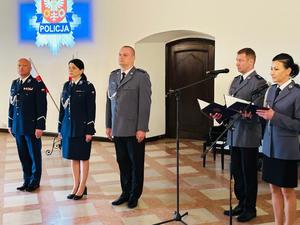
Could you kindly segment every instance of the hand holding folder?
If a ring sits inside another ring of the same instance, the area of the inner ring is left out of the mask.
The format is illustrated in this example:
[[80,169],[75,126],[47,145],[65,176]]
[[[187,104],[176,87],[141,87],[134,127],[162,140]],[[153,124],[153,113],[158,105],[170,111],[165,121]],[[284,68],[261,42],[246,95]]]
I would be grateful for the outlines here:
[[214,114],[218,113],[222,115],[223,116],[219,119],[217,119],[217,122],[221,123],[223,121],[231,117],[232,115],[236,114],[236,112],[227,108],[226,107],[226,106],[216,103],[209,103],[205,101],[198,99],[198,101],[201,111],[208,116],[211,117],[210,114]]
[[227,119],[228,119],[237,113],[243,112],[245,111],[253,113],[251,114],[256,114],[256,110],[259,109],[268,109],[268,108],[255,105],[252,103],[248,101],[234,97],[226,95],[224,96],[226,105],[222,105],[214,102],[215,103],[209,103],[205,101],[198,99],[198,101],[201,111],[208,116],[211,117],[210,114],[214,114],[218,113],[222,115],[221,119],[217,119],[217,122],[221,123],[222,122]]

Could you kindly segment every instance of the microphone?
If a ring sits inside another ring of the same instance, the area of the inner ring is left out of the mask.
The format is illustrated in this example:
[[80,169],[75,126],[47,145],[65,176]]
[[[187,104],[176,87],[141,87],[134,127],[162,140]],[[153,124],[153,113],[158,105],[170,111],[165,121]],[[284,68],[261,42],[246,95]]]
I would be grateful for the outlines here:
[[223,69],[217,70],[206,71],[206,74],[215,75],[217,75],[221,73],[228,73],[229,71],[229,69],[227,68]]
[[266,89],[269,88],[269,84],[267,83],[264,84],[264,85],[260,87],[253,91],[252,91],[251,95],[253,96],[259,94]]

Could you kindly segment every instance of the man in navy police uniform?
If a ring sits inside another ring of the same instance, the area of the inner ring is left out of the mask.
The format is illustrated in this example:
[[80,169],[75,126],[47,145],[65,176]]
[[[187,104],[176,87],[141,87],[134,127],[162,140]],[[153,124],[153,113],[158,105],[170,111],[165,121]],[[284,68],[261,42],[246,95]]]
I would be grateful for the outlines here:
[[31,192],[39,188],[42,168],[41,149],[41,137],[45,128],[45,124],[47,108],[46,92],[46,88],[42,81],[38,81],[30,75],[31,68],[31,64],[29,60],[24,58],[18,59],[18,72],[20,77],[12,81],[10,92],[8,126],[9,132],[15,137],[19,156],[22,165],[24,182],[22,186],[16,188],[18,190]]

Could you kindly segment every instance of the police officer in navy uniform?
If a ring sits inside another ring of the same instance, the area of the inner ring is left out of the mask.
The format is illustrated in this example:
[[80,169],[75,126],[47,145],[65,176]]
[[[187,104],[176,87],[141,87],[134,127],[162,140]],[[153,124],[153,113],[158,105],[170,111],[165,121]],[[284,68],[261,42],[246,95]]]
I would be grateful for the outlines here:
[[143,190],[144,172],[145,142],[146,132],[149,131],[148,126],[151,102],[151,84],[148,73],[146,71],[134,67],[135,51],[131,46],[123,46],[119,52],[119,64],[122,69],[113,70],[110,75],[106,108],[106,134],[109,139],[114,138],[117,160],[120,171],[120,177],[122,192],[119,198],[112,202],[112,205],[119,205],[128,202],[127,205],[130,209],[136,207]]
[[[238,200],[238,204],[232,211],[232,215],[237,217],[238,222],[246,222],[256,217],[256,204],[258,184],[257,177],[258,149],[261,144],[262,132],[262,126],[258,116],[245,111],[240,115],[234,115],[233,118],[238,117],[233,126],[233,131],[228,131],[227,140],[228,144],[232,146],[231,161],[231,169],[234,180],[234,192]],[[257,106],[263,106],[264,92],[253,95],[255,91],[266,85],[266,81],[255,72],[254,67],[256,57],[255,52],[250,48],[244,48],[237,52],[236,64],[238,72],[242,74],[235,77],[231,84],[229,91],[229,95],[248,101],[253,101]],[[230,211],[225,209],[224,214],[228,216],[230,215]],[[217,116],[213,118],[219,119]]]
[[300,125],[300,86],[291,79],[299,74],[299,66],[295,64],[293,58],[289,55],[285,53],[281,53],[273,58],[272,62],[271,71],[272,80],[275,84],[269,89],[266,95],[265,105],[271,109],[265,110],[258,110],[257,114],[265,119],[267,123],[263,140],[263,172],[262,179],[269,184],[272,195],[272,202],[275,219],[275,224],[295,224],[296,220],[296,201],[297,201],[295,189],[298,185],[298,163],[300,159],[299,141]]
[[42,148],[41,137],[45,128],[46,117],[47,109],[46,88],[42,81],[38,81],[30,75],[31,68],[31,64],[29,60],[24,58],[18,59],[18,72],[20,77],[12,82],[10,93],[8,128],[9,132],[15,137],[19,156],[22,165],[24,182],[22,186],[16,188],[18,190],[23,191],[25,190],[29,192],[36,190],[40,185],[42,169],[41,146]]
[[89,165],[89,161],[91,150],[91,145],[92,137],[95,133],[95,116],[96,106],[95,99],[96,93],[93,84],[88,81],[84,73],[84,63],[79,59],[73,59],[68,63],[69,69],[69,73],[72,79],[72,80],[65,83],[63,89],[61,97],[59,119],[58,131],[62,139],[62,149],[63,157],[71,160],[71,164],[74,182],[72,192],[66,197],[69,199],[78,200],[82,199],[82,197],[87,195],[86,181],[88,177]]

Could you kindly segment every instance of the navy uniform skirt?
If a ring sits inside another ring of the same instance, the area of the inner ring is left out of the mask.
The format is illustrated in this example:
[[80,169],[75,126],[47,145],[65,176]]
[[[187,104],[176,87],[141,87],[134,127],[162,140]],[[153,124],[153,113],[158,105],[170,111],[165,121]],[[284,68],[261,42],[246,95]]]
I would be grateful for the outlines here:
[[63,158],[67,159],[76,160],[89,160],[91,151],[91,140],[90,142],[86,142],[85,140],[85,136],[83,137],[63,138],[62,139],[62,152]]
[[263,168],[262,179],[268,183],[275,185],[279,187],[288,188],[294,188],[298,186],[298,161],[294,160],[285,160],[273,158],[270,158],[264,155],[263,158]]

